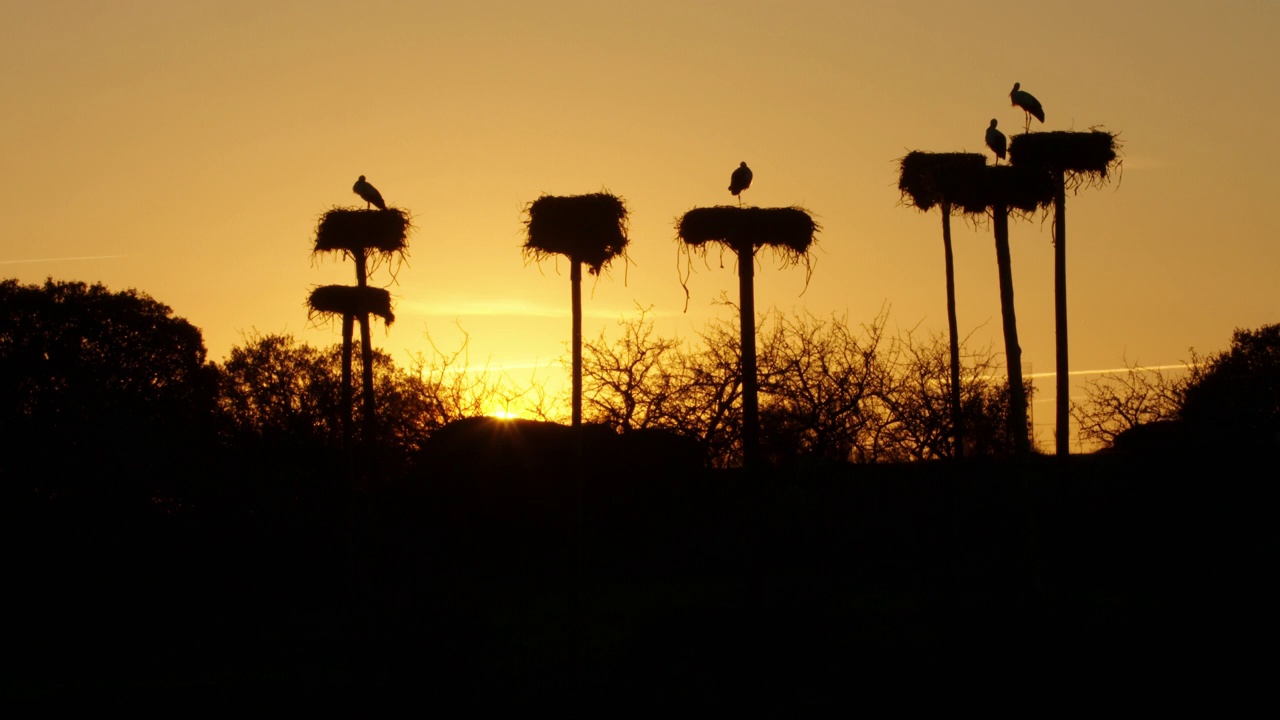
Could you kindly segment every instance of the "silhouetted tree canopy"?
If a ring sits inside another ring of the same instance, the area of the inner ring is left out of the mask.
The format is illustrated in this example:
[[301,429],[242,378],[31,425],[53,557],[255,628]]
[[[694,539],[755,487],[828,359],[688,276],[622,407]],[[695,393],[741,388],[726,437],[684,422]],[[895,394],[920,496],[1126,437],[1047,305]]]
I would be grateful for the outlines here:
[[1229,350],[1210,356],[1186,389],[1180,416],[1197,435],[1209,435],[1224,445],[1273,446],[1280,443],[1280,324],[1271,324],[1252,331],[1238,328],[1233,334]]
[[216,386],[200,331],[163,304],[136,290],[113,292],[100,284],[46,281],[44,285],[22,285],[11,279],[0,283],[0,422],[17,452],[0,457],[0,466],[55,473],[58,467],[93,468],[97,473],[135,471],[140,467],[152,467],[189,449],[211,416]]
[[1128,448],[1153,453],[1180,454],[1191,452],[1219,453],[1234,450],[1255,450],[1280,448],[1280,323],[1253,330],[1236,329],[1228,350],[1203,358],[1193,352],[1185,376],[1178,377],[1154,370],[1131,367],[1124,374],[1091,381],[1086,388],[1086,402],[1073,406],[1073,414],[1081,426],[1081,440],[1097,442],[1105,447]]
[[[283,473],[331,476],[342,469],[334,466],[336,454],[341,448],[341,344],[320,350],[285,333],[249,336],[244,344],[233,348],[220,369],[219,407],[224,421],[225,437],[234,452],[251,454],[260,464],[278,465]],[[406,368],[398,366],[388,354],[375,350],[373,354],[376,411],[380,417],[373,445],[380,462],[391,476],[401,472],[431,433],[456,419],[483,414],[491,403],[509,402],[529,392],[486,370],[466,372],[465,344],[457,352],[415,356]],[[363,441],[364,423],[354,424],[355,440]],[[356,413],[364,413],[363,397],[356,396]]]

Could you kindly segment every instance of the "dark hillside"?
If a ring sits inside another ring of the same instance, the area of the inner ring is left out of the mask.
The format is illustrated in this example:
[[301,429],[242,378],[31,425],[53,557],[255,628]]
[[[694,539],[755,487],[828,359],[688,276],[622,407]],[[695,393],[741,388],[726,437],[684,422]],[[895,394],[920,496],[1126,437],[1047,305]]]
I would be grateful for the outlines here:
[[582,505],[575,504],[575,481],[545,476],[493,478],[482,500],[427,477],[408,487],[359,493],[350,501],[327,495],[193,506],[104,507],[54,499],[6,506],[8,588],[6,697],[172,696],[234,699],[265,690],[291,702],[397,696],[427,707],[446,696],[502,705],[585,703],[616,707],[677,704],[728,707],[856,705],[861,694],[886,678],[919,682],[924,696],[958,684],[981,696],[997,676],[1005,694],[1068,687],[1075,697],[1112,687],[1138,692],[1150,678],[1194,688],[1225,672],[1245,677],[1262,669],[1253,659],[1274,640],[1270,578],[1276,566],[1275,487],[1254,470],[1257,459],[1168,463],[1115,454],[1009,462],[983,461],[812,467],[752,477],[729,471],[683,470],[657,477],[596,469],[582,478]]

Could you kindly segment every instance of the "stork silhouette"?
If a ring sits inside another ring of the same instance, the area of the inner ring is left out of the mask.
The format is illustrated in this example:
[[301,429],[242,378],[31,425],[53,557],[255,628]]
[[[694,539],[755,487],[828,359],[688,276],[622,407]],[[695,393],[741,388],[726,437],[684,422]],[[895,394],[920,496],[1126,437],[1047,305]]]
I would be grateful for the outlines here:
[[1026,124],[1024,128],[1024,132],[1029,132],[1029,128],[1030,118],[1034,116],[1037,119],[1043,124],[1045,117],[1044,111],[1041,104],[1034,96],[1027,92],[1020,89],[1020,83],[1015,82],[1010,95],[1012,105],[1020,107],[1026,114]]
[[997,164],[999,164],[999,160],[1005,159],[1007,151],[1007,140],[1005,135],[997,129],[997,119],[992,119],[986,132],[985,139],[986,145],[994,152],[997,157]]
[[375,206],[381,210],[387,210],[386,205],[380,193],[376,188],[366,181],[365,176],[361,175],[353,186],[353,192],[367,202],[367,210],[369,205]]
[[739,167],[733,171],[730,185],[728,189],[734,196],[738,197],[740,207],[742,202],[740,193],[750,187],[753,177],[753,173],[744,161],[740,163]]

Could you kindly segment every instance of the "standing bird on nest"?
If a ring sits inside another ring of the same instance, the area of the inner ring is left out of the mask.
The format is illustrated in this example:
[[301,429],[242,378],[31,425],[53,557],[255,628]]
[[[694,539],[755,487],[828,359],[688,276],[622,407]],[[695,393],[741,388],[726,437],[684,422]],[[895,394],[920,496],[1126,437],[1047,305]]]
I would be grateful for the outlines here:
[[1026,125],[1023,132],[1028,132],[1029,128],[1030,118],[1033,116],[1043,124],[1045,117],[1044,111],[1039,101],[1028,92],[1020,90],[1020,83],[1015,82],[1010,95],[1012,105],[1022,108],[1026,114]]
[[384,200],[376,188],[366,181],[365,176],[361,175],[353,186],[353,191],[367,202],[367,209],[370,204],[381,210],[387,210]]
[[997,119],[992,119],[986,132],[985,141],[987,146],[994,152],[997,157],[997,164],[999,164],[999,160],[1005,159],[1007,151],[1007,140],[1005,135],[997,129]]
[[729,188],[730,193],[739,198],[739,204],[741,207],[741,198],[740,193],[750,187],[753,177],[753,173],[744,161],[740,163],[739,167],[733,171]]

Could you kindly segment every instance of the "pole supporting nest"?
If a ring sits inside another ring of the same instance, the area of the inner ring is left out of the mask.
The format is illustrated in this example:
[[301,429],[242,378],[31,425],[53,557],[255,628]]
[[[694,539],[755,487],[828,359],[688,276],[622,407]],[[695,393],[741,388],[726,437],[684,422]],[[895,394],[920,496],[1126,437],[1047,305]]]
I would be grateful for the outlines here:
[[755,469],[760,465],[758,383],[754,293],[754,256],[757,248],[770,247],[781,253],[788,260],[794,263],[806,261],[819,227],[808,212],[798,207],[772,208],[717,206],[690,210],[681,217],[677,225],[678,235],[688,248],[705,248],[709,243],[722,245],[736,254],[738,263],[740,327],[743,424],[742,435],[744,468]]
[[590,274],[597,275],[619,256],[624,257],[628,242],[627,227],[628,214],[623,200],[607,192],[569,196],[542,196],[527,207],[525,257],[538,261],[550,255],[563,255],[569,260],[571,285],[572,407],[572,426],[580,429],[582,421],[582,318],[581,295],[582,265],[587,265]]

